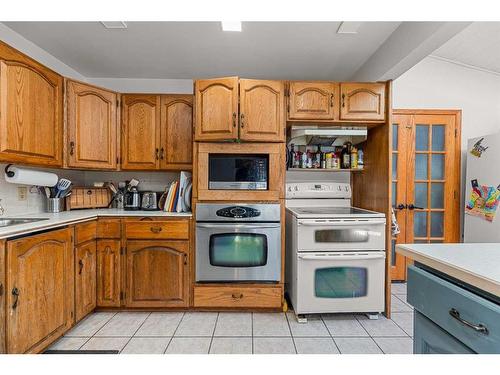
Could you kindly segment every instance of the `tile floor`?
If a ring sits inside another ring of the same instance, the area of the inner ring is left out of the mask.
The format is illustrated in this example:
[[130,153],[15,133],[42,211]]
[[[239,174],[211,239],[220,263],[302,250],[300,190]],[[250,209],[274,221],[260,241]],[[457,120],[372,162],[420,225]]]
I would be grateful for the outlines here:
[[392,318],[388,319],[381,315],[378,320],[369,320],[365,315],[340,314],[329,314],[318,316],[309,316],[307,324],[299,324],[291,312],[285,313],[179,312],[121,312],[117,313],[99,312],[87,317],[53,345],[50,349],[71,350],[118,350],[123,354],[253,354],[382,354],[412,354],[413,337],[413,308],[406,303],[406,284],[392,284]]

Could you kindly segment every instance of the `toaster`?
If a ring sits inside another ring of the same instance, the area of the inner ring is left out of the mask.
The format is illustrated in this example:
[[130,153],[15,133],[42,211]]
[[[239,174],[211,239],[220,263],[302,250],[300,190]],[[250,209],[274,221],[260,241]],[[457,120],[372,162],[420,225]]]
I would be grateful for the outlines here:
[[158,210],[158,197],[156,192],[143,192],[142,195],[141,204],[141,208],[144,210]]

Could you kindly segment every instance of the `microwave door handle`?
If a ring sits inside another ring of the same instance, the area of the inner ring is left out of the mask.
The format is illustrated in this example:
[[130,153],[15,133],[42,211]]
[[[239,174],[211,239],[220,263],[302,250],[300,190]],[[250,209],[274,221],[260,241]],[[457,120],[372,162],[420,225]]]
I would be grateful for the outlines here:
[[197,222],[196,227],[202,228],[221,229],[227,228],[228,229],[257,229],[278,228],[282,226],[279,223],[275,224],[266,224],[262,225],[248,224],[228,224],[230,225],[224,224],[204,224],[198,223]]
[[358,226],[367,225],[386,224],[385,220],[377,220],[375,221],[349,221],[327,222],[300,222],[297,224],[304,226],[313,226],[317,227],[322,226]]
[[323,255],[319,256],[313,255],[299,255],[299,259],[308,260],[326,260],[330,261],[335,260],[359,260],[376,259],[380,259],[385,257],[385,254],[364,254],[360,255],[340,256],[331,255],[333,256]]

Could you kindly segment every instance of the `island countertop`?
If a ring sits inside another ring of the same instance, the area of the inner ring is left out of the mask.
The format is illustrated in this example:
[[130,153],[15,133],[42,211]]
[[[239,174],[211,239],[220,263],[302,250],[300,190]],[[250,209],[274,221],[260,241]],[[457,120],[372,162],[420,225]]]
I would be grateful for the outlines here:
[[500,243],[448,243],[446,244],[400,244],[396,246],[396,252],[443,273],[470,285],[494,295],[500,298]]

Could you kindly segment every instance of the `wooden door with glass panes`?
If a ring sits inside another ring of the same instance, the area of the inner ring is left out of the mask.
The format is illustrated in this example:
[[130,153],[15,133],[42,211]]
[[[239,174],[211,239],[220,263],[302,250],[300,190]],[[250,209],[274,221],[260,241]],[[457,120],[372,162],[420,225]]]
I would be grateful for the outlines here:
[[428,243],[459,242],[460,142],[460,111],[418,110],[394,110],[392,129],[392,203],[401,232],[392,238],[392,255],[391,274],[393,280],[406,280],[406,260],[394,251],[396,243]]

